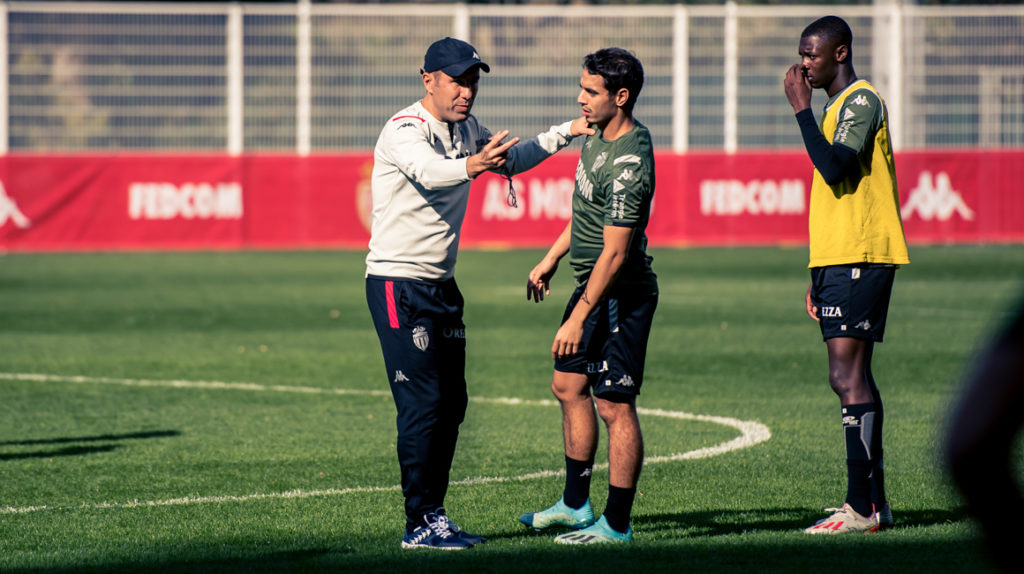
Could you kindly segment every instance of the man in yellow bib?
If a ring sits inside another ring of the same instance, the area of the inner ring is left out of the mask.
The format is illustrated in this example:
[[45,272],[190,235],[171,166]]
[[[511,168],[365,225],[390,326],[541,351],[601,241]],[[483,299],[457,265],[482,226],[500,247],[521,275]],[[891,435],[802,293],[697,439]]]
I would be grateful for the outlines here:
[[[875,342],[882,342],[896,267],[910,263],[901,221],[897,183],[886,109],[881,97],[869,83],[857,78],[852,63],[852,32],[844,20],[828,15],[810,24],[802,33],[799,46],[800,63],[790,66],[784,81],[785,94],[793,108],[814,169],[809,208],[809,240],[811,283],[806,294],[807,313],[819,323],[827,347],[829,364],[829,384],[840,400],[847,457],[847,492],[844,504],[804,531],[811,534],[840,534],[854,532],[874,532],[892,527],[894,523],[884,489],[882,436],[883,404],[870,367]],[[810,108],[812,88],[824,89],[828,97],[819,127]]]

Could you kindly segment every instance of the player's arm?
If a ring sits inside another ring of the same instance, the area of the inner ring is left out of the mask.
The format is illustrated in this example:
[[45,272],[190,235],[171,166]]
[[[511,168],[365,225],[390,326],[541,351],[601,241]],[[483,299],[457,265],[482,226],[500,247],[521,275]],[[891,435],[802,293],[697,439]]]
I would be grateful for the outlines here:
[[533,299],[536,303],[542,301],[546,295],[550,295],[550,282],[556,271],[561,258],[567,253],[570,247],[571,235],[571,221],[569,222],[541,261],[530,272],[527,283],[527,300]]
[[784,79],[784,89],[786,97],[794,111],[804,143],[813,164],[829,185],[839,183],[849,175],[856,173],[857,165],[857,151],[843,145],[832,145],[821,132],[810,108],[812,89],[809,81],[804,75],[800,64],[794,64],[788,70]]
[[593,309],[607,294],[614,283],[628,256],[628,251],[635,229],[631,227],[605,225],[603,232],[604,247],[595,264],[580,298],[570,315],[557,332],[552,347],[552,356],[556,358],[577,353],[582,338],[584,321]]
[[839,183],[849,176],[856,174],[859,168],[858,156],[857,151],[842,144],[830,144],[819,128],[810,107],[796,113],[796,117],[805,146],[812,162],[827,184],[832,185]]

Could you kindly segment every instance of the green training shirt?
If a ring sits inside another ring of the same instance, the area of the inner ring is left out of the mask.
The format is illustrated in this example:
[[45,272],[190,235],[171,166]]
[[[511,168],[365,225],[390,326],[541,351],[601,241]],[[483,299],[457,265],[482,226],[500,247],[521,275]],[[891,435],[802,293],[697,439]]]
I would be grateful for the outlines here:
[[657,278],[651,267],[652,258],[646,254],[647,242],[645,231],[648,224],[655,183],[653,147],[648,129],[637,121],[632,129],[613,141],[604,140],[601,131],[586,139],[576,171],[572,208],[570,263],[573,268],[577,287],[584,286],[604,246],[603,231],[605,226],[621,226],[635,229],[626,259],[613,287],[613,291],[628,289],[631,294],[657,294]]

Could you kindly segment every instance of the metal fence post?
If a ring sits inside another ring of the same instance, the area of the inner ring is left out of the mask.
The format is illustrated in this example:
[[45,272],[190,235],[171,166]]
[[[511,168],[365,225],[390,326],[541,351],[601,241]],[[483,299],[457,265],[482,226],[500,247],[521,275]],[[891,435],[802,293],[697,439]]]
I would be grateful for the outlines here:
[[10,121],[9,106],[9,70],[8,17],[9,13],[8,6],[5,2],[0,5],[0,155],[7,155],[9,148],[9,125]]
[[725,153],[732,154],[737,151],[738,143],[737,119],[738,111],[738,25],[737,6],[734,0],[729,0],[726,5],[724,28],[724,124],[723,129],[724,137],[723,144]]
[[296,152],[301,156],[308,156],[311,150],[311,123],[312,89],[311,85],[312,71],[311,25],[311,0],[300,0],[297,7],[296,52]]
[[689,16],[685,5],[677,4],[674,9],[673,20],[674,25],[673,29],[672,64],[673,73],[672,84],[672,141],[673,151],[677,153],[684,153],[688,150],[689,104],[689,41],[688,20]]
[[240,155],[243,150],[244,103],[244,85],[243,58],[244,50],[243,21],[244,17],[242,5],[234,3],[229,6],[226,27],[226,68],[227,140],[227,153],[233,156]]

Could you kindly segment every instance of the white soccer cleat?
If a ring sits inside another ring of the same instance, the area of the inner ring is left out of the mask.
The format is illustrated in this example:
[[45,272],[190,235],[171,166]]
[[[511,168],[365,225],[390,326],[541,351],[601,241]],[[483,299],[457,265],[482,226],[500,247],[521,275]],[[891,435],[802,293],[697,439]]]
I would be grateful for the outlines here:
[[878,532],[894,528],[895,524],[889,503],[887,501],[880,509],[876,509],[875,516],[877,524],[870,532]]
[[877,530],[878,525],[877,512],[866,518],[855,511],[849,504],[845,504],[840,508],[828,508],[825,512],[834,512],[830,516],[817,522],[803,531],[808,534],[826,534],[831,535],[858,532],[872,532]]

